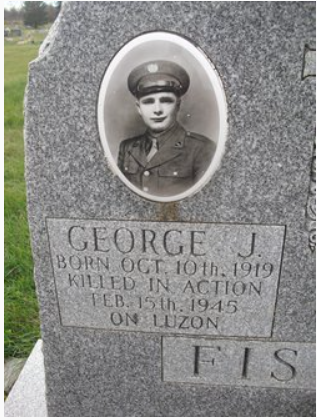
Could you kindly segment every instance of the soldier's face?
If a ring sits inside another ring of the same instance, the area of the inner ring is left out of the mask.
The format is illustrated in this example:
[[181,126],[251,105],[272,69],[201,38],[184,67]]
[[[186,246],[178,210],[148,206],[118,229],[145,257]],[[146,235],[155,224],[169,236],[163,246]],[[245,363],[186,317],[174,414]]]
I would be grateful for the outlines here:
[[143,119],[144,122],[151,131],[158,133],[166,130],[172,126],[175,123],[180,104],[180,100],[174,93],[170,92],[162,92],[160,93],[155,93],[144,96],[139,99],[136,103],[139,113]]

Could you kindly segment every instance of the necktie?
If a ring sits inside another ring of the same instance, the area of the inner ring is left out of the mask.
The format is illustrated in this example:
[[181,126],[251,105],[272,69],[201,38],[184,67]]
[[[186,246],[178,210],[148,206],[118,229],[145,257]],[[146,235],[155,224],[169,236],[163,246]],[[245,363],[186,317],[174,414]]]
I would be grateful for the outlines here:
[[147,156],[147,162],[149,162],[154,156],[157,152],[158,150],[157,143],[157,139],[153,138],[152,139],[152,143],[151,148]]

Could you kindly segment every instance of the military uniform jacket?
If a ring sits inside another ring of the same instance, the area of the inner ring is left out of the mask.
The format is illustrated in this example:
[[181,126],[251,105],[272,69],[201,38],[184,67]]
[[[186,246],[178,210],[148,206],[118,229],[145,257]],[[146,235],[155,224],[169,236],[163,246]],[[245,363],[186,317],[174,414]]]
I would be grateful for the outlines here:
[[156,153],[148,163],[147,158],[147,154],[151,141],[147,133],[122,141],[120,145],[118,164],[119,168],[130,182],[145,192],[155,195],[166,196],[179,194],[193,186],[202,176],[210,164],[216,149],[214,142],[205,137],[198,134],[186,131],[180,124],[176,123],[171,129],[162,134],[157,138],[159,147]]

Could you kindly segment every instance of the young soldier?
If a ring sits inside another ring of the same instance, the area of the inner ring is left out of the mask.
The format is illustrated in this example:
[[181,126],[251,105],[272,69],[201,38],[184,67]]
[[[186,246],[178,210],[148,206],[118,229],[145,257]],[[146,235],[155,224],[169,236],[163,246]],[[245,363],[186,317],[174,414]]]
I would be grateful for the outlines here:
[[147,127],[146,132],[138,136],[123,141],[120,145],[118,161],[118,166],[129,181],[142,190],[152,195],[166,196],[177,195],[193,186],[202,176],[210,164],[216,149],[214,142],[201,135],[187,131],[176,121],[181,102],[181,98],[187,91],[190,83],[190,79],[186,71],[176,63],[168,61],[154,61],[145,63],[135,68],[130,74],[128,80],[128,87],[131,93],[135,96],[137,109]]

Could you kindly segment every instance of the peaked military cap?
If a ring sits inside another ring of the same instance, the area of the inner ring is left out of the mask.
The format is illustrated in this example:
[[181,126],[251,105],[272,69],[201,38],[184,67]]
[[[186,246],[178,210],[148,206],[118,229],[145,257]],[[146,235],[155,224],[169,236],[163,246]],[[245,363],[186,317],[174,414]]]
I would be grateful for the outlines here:
[[188,89],[190,82],[189,74],[179,65],[170,61],[156,60],[144,63],[133,69],[128,78],[128,87],[130,91],[134,96],[139,97],[152,93],[163,92],[172,92],[179,96],[184,95]]

